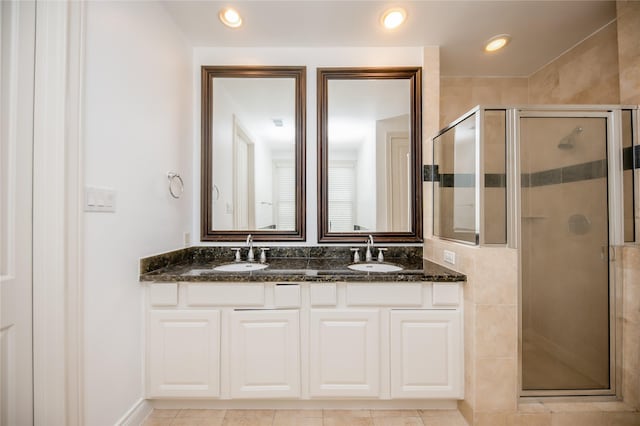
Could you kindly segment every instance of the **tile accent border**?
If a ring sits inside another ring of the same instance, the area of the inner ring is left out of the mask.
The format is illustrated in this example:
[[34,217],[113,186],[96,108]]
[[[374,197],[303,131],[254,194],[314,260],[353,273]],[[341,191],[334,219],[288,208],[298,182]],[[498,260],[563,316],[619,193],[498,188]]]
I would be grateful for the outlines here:
[[[543,186],[603,178],[607,176],[607,159],[602,159],[588,162],[530,173],[521,174],[521,184],[523,188]],[[475,183],[475,175],[470,173],[451,174],[447,173],[439,174],[438,165],[425,165],[423,171],[423,182],[439,182],[441,188],[455,188],[473,187]],[[640,169],[640,145],[623,149],[623,170]],[[485,173],[484,178],[484,188],[506,188],[506,174],[500,173]]]
[[603,178],[607,176],[607,164],[605,159],[558,168],[545,170],[521,175],[521,185],[523,188],[544,186]]

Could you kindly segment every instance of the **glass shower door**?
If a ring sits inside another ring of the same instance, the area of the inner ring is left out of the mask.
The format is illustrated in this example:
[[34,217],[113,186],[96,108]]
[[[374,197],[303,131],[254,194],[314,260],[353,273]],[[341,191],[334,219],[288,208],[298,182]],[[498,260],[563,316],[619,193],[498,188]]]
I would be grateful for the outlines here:
[[535,116],[530,113],[519,118],[520,138],[519,147],[521,182],[520,194],[521,300],[521,323],[522,385],[523,395],[607,393],[612,387],[610,337],[608,180],[607,173],[607,115],[567,116]]

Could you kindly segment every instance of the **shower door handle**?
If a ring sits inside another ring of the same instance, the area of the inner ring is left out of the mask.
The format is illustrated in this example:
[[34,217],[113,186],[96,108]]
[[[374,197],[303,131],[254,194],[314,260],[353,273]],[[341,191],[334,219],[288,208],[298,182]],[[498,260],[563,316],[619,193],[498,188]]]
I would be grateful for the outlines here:
[[607,260],[607,254],[609,255],[608,259],[610,260],[608,261],[615,261],[615,251],[613,247],[609,246],[601,246],[601,258],[603,261]]

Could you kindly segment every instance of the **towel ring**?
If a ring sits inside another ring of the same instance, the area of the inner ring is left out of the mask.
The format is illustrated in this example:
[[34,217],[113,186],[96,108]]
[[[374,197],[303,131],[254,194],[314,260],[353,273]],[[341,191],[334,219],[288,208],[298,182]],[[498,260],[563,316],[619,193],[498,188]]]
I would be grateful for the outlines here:
[[[168,188],[170,193],[173,198],[178,199],[180,198],[184,191],[184,183],[180,175],[176,173],[172,172],[168,172],[167,177],[169,181]],[[174,188],[174,184],[177,184],[177,188]]]

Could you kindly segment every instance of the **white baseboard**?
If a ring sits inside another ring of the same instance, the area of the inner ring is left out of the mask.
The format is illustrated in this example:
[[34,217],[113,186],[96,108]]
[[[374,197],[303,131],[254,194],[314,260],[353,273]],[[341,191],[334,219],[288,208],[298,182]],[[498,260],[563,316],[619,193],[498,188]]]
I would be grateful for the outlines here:
[[153,410],[153,407],[148,400],[141,398],[127,411],[121,419],[116,422],[116,426],[138,426],[142,424],[146,418],[150,415]]
[[457,409],[457,400],[426,400],[422,399],[410,400],[360,400],[356,399],[316,400],[187,400],[156,399],[147,401],[153,408],[164,409],[346,409]]

